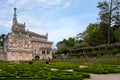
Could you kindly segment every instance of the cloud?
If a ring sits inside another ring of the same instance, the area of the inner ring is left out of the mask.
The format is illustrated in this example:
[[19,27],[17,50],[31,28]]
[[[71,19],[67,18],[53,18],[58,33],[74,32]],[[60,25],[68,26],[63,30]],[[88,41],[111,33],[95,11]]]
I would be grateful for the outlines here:
[[73,17],[61,17],[60,19],[56,20],[53,19],[52,21],[51,19],[49,20],[50,19],[41,20],[34,18],[33,19],[30,15],[29,17],[24,15],[24,16],[17,17],[20,18],[19,22],[21,22],[23,18],[25,20],[26,24],[26,29],[30,29],[28,30],[44,35],[46,35],[47,32],[49,35],[48,37],[49,41],[53,41],[56,45],[57,42],[66,38],[66,39],[70,37],[73,37],[84,30],[84,27],[82,30],[81,27],[82,27],[77,18],[79,16]]
[[7,2],[5,3],[11,4],[15,3],[15,0],[7,0]]
[[[85,1],[79,0],[3,0],[5,4],[5,5],[0,6],[0,14],[0,29],[4,30],[6,28],[8,28],[10,30],[12,24],[13,14],[13,9],[15,6],[18,10],[17,9],[17,14],[18,22],[22,23],[26,22],[26,29],[28,29],[31,31],[33,31],[40,34],[44,34],[44,36],[47,32],[49,34],[48,39],[56,43],[59,41],[65,39],[63,38],[73,37],[79,33],[84,31],[87,26],[90,23],[88,22],[96,21],[92,19],[95,18],[96,12],[97,11],[92,10],[93,7],[94,5],[96,8],[96,4],[94,3],[92,3],[96,1],[97,0],[93,0],[89,2],[87,1],[89,0],[83,0]],[[1,28],[2,27],[4,27],[4,29]],[[92,7],[92,8],[88,8],[91,7]]]
[[[36,8],[36,6],[37,8],[39,4],[39,7],[44,8],[51,8],[55,7],[53,8],[57,7],[61,7],[66,8],[70,7],[72,2],[74,1],[72,0],[7,0],[7,2],[5,3],[10,4],[14,7],[21,8],[22,7],[29,10],[32,9]],[[75,0],[74,2],[76,2]],[[32,6],[32,7],[31,8],[31,6]]]
[[[62,40],[66,38],[66,39],[70,37],[74,37],[76,35],[83,30],[80,30],[80,26],[81,27],[79,23],[77,23],[78,21],[76,19],[72,18],[64,18],[59,21],[57,21],[53,24],[57,26],[54,27],[59,27],[48,31],[52,33],[50,33],[51,35],[50,34],[51,38],[53,38],[53,40],[56,40],[55,43],[58,41]],[[51,34],[55,34],[56,35],[53,35]]]
[[[61,4],[63,4],[61,3],[65,0],[7,0],[6,4],[7,2],[7,4],[11,4],[15,7],[16,6],[18,8],[25,7],[23,8],[29,9],[27,8],[32,8],[36,7],[38,5],[44,7],[45,8],[46,7],[57,6]],[[33,7],[31,7],[31,6],[32,6]],[[36,5],[36,6],[35,6],[35,5]]]
[[10,25],[12,22],[8,20],[0,20],[0,27],[4,27],[9,28],[13,25],[10,26]]
[[[71,16],[71,18],[67,17],[65,18],[61,18],[61,19],[54,22],[55,21],[48,21],[50,20],[46,21],[40,21],[42,22],[38,21],[35,21],[31,20],[32,24],[31,25],[33,26],[29,27],[31,26],[27,27],[32,31],[42,34],[44,34],[48,33],[49,35],[49,39],[50,41],[54,41],[54,43],[57,43],[59,41],[69,37],[73,37],[78,34],[78,33],[82,31],[82,29],[80,29],[80,25],[77,21],[76,18],[72,18]],[[33,27],[34,25],[34,29]]]
[[4,19],[0,20],[0,34],[8,34],[6,33],[10,32],[11,26],[12,26],[12,22],[8,20],[2,20]]
[[37,0],[38,2],[46,6],[54,6],[59,5],[64,1],[62,0]]
[[71,7],[72,3],[71,2],[67,2],[64,4],[64,8],[68,8]]

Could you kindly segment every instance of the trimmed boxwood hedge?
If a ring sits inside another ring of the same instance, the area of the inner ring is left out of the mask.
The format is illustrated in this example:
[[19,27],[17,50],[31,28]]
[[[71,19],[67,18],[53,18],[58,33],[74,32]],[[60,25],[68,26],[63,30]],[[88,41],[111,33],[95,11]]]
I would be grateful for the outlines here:
[[[84,78],[88,78],[89,75],[90,77],[90,75],[86,73],[87,74],[75,71],[71,72],[64,71],[65,69],[69,69],[78,68],[78,64],[71,62],[54,62],[48,65],[45,64],[45,62],[22,62],[18,63],[8,62],[1,62],[0,65],[0,79],[5,79],[5,80],[9,79],[14,80],[21,80],[19,79],[26,80],[32,80],[30,79],[39,80],[83,80]],[[51,71],[51,68],[59,68],[59,70],[57,71]],[[63,66],[60,66],[61,65]]]
[[120,65],[115,65],[117,66],[113,65],[108,64],[110,65],[106,64],[98,63],[93,63],[95,64],[91,64],[86,68],[78,68],[74,69],[74,71],[85,72],[91,73],[102,74],[115,73],[120,73]]

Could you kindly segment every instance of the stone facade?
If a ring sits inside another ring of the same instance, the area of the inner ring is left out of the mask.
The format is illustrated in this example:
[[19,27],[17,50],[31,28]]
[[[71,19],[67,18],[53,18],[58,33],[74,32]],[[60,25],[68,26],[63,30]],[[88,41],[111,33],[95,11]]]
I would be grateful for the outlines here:
[[4,55],[6,55],[6,60],[9,61],[27,61],[35,59],[39,60],[46,59],[52,59],[52,44],[54,43],[47,41],[48,39],[48,34],[44,35],[41,35],[30,31],[26,31],[25,27],[26,28],[25,22],[24,24],[18,23],[17,18],[16,12],[16,8],[14,8],[14,15],[12,28],[10,34],[9,32],[4,41]]
[[6,54],[5,56],[3,47],[0,47],[0,60],[6,60]]

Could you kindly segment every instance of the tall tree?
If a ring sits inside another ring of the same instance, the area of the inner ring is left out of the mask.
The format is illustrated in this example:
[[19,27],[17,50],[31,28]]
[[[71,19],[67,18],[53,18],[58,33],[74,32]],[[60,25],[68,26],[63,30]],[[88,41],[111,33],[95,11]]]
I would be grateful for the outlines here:
[[107,32],[108,28],[108,24],[103,23],[105,22],[100,22],[99,27],[99,36],[98,34],[99,38],[99,44],[106,44],[107,42],[107,37],[108,33]]
[[98,2],[98,6],[97,6],[100,10],[100,12],[99,13],[101,22],[104,22],[107,26],[108,24],[107,33],[107,42],[109,45],[110,41],[110,27],[113,27],[111,26],[116,24],[114,23],[118,20],[115,20],[120,18],[120,17],[118,18],[119,13],[120,15],[120,1],[118,0],[110,0],[108,1]]
[[99,41],[98,43],[99,39],[98,36],[99,38],[98,34],[99,35],[98,33],[99,29],[98,24],[89,24],[86,30],[86,31],[83,32],[83,40],[89,44],[91,46],[92,46],[98,45]]
[[70,47],[74,47],[75,41],[75,39],[71,37],[67,40],[67,46]]

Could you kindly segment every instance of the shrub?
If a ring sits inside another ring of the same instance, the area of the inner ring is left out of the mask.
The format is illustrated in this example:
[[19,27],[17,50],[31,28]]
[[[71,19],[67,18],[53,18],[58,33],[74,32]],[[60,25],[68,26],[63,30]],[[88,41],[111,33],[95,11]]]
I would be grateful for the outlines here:
[[97,51],[92,51],[91,54],[91,56],[97,56],[98,51],[97,53]]
[[100,50],[100,56],[102,56],[106,54],[106,51],[104,50]]
[[90,78],[90,74],[88,73],[82,73],[83,78]]
[[83,74],[76,72],[68,72],[62,71],[58,71],[58,74],[50,79],[51,80],[83,80]]
[[33,62],[31,61],[29,61],[30,66]]
[[115,54],[119,53],[119,49],[115,48],[113,50],[112,48],[112,53]]

